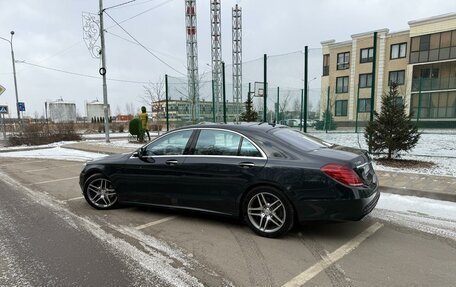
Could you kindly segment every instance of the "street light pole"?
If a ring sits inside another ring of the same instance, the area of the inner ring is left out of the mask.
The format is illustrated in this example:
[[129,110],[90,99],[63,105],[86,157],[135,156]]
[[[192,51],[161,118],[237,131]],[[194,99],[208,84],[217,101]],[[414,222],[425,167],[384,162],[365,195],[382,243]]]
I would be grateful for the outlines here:
[[10,46],[12,59],[13,73],[15,90],[16,104],[17,115],[19,124],[21,125],[21,121],[19,107],[18,102],[19,104],[18,95],[17,82],[15,64],[15,60],[13,46],[12,42],[13,38],[13,36],[15,33],[16,32],[12,31],[10,32],[11,36],[10,40],[0,37],[0,39],[4,40],[8,42],[9,42]]
[[106,61],[105,44],[104,31],[103,12],[104,14],[103,4],[102,0],[99,0],[99,5],[100,29],[101,51],[101,56],[102,66],[99,71],[102,76],[103,82],[103,91],[104,113],[104,120],[105,136],[105,140],[108,144],[110,142],[109,131],[109,108],[107,94],[106,71]]

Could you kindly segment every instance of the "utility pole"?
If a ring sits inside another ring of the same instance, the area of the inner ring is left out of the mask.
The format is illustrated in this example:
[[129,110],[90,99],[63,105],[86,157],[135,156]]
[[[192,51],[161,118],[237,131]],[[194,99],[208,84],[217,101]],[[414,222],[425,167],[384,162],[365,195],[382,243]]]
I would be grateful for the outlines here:
[[104,14],[103,4],[103,0],[99,0],[99,6],[100,28],[101,50],[101,58],[102,66],[99,70],[100,75],[102,76],[103,82],[103,95],[104,117],[105,139],[108,144],[110,142],[109,133],[109,108],[107,96],[106,70],[106,60],[104,31],[103,12]]
[[16,72],[15,65],[15,60],[13,46],[12,42],[13,40],[13,35],[16,33],[13,31],[11,31],[10,34],[11,35],[10,40],[6,39],[7,38],[0,37],[2,40],[9,42],[11,51],[12,62],[13,72],[14,84],[15,88],[16,106],[18,120],[20,127],[22,124],[19,107],[18,93],[17,84]]

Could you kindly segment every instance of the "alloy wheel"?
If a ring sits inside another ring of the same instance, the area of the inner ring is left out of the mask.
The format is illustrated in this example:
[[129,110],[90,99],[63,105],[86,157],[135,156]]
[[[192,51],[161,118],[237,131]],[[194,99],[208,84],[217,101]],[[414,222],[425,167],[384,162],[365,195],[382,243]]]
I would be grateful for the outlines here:
[[277,231],[282,228],[286,221],[286,212],[285,207],[282,201],[276,196],[271,193],[267,192],[259,192],[252,197],[248,203],[247,210],[248,219],[252,225],[260,231],[267,233],[272,233]]
[[117,201],[117,194],[112,184],[108,179],[104,178],[96,178],[88,184],[87,189],[87,197],[93,205],[97,206],[96,207],[104,209],[112,207]]

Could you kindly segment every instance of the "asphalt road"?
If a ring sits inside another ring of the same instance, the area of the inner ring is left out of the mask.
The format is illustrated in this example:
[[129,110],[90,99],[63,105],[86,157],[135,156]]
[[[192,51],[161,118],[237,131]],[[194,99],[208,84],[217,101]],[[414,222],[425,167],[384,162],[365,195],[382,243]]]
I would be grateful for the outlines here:
[[378,210],[360,222],[338,223],[319,223],[296,227],[282,239],[267,239],[255,235],[244,225],[238,221],[191,213],[131,207],[107,211],[95,211],[82,199],[77,179],[82,163],[55,160],[9,159],[2,158],[0,171],[0,286],[28,285],[35,286],[281,286],[454,286],[456,265],[456,222],[443,218],[438,218],[438,225],[408,224],[415,218],[418,222],[437,221],[425,214],[400,213]]
[[131,263],[113,252],[92,234],[69,220],[68,215],[58,214],[59,210],[53,209],[49,206],[38,204],[31,196],[12,186],[0,181],[0,286],[128,286],[134,283],[139,285],[149,283],[161,285],[159,280],[155,281],[139,277],[133,272]]

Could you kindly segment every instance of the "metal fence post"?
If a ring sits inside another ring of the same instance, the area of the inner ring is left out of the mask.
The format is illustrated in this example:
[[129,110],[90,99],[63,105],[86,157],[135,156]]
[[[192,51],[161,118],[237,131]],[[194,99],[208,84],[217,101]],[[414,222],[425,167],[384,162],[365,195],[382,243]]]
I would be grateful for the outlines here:
[[308,46],[305,46],[304,61],[305,61],[304,70],[304,132],[307,132],[307,111],[308,91]]
[[225,73],[225,64],[222,60],[222,72],[223,82],[222,80],[223,85],[222,90],[223,94],[223,117],[225,125],[227,123],[226,112],[226,90]]
[[267,122],[267,84],[267,54],[264,54],[264,85],[263,98],[264,102],[263,107],[264,105],[263,117],[263,121],[266,122]]
[[276,123],[278,124],[280,120],[280,89],[281,88],[277,87],[277,100],[276,117]]
[[165,74],[165,88],[166,106],[166,126],[168,132],[169,130],[169,93],[168,80],[168,76],[169,75]]

